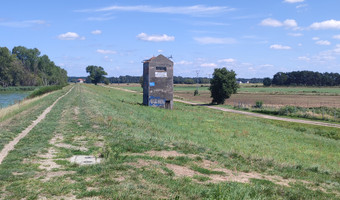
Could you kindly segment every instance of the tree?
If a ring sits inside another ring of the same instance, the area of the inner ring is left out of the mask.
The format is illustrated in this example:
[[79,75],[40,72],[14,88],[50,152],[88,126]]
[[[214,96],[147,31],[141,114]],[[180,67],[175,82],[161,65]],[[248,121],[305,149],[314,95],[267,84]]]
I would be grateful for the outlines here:
[[263,80],[263,84],[266,88],[267,87],[271,86],[272,82],[272,80],[268,77],[266,78],[264,78]]
[[237,91],[238,85],[236,81],[236,73],[232,70],[230,71],[225,68],[218,69],[218,68],[214,70],[213,77],[210,82],[212,86],[208,87],[211,92],[211,97],[213,98],[212,103],[222,104],[224,103],[226,99],[230,98],[231,95],[236,93]]
[[98,66],[91,65],[87,67],[86,70],[87,73],[91,73],[90,74],[88,77],[91,81],[93,83],[96,85],[100,82],[104,80],[104,75],[108,75],[107,74],[102,67]]

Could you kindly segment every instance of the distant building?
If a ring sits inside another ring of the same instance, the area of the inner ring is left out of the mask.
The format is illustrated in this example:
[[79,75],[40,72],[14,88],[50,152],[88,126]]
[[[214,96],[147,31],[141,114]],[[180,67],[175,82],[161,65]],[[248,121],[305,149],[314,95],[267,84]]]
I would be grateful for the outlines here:
[[77,79],[77,83],[84,83],[86,81],[83,79]]
[[149,59],[143,62],[143,104],[150,106],[171,109],[173,108],[173,62],[164,56],[160,55]]

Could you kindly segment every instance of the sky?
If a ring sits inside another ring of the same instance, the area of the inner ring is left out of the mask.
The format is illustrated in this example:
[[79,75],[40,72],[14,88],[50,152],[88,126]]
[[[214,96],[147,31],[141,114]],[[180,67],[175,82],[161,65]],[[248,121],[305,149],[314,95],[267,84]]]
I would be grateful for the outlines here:
[[167,57],[171,56],[174,63],[174,72],[175,76],[196,77],[198,71],[200,77],[211,77],[215,68],[225,67],[236,72],[238,78],[255,78],[271,77],[278,72],[285,72],[306,70],[322,72],[340,72],[340,0],[241,0],[188,0],[184,1],[164,0],[160,1],[152,0],[31,0],[18,0],[14,1],[2,1],[0,8],[0,47],[6,47],[10,49],[16,46],[24,46],[28,48],[39,48],[41,55],[46,54],[57,65],[67,70],[69,76],[88,76],[85,69],[89,64],[103,67],[110,77],[123,75],[142,76],[142,61],[161,54]]

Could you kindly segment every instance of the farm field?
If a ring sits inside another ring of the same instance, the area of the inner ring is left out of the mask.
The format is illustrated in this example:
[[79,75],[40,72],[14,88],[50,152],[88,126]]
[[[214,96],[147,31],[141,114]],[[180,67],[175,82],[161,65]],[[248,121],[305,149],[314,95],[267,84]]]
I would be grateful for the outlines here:
[[[305,107],[329,107],[340,108],[340,87],[335,87],[331,88],[327,87],[323,88],[299,87],[242,87],[238,89],[238,94],[233,94],[230,98],[226,100],[225,104],[233,106],[240,103],[245,104],[250,106],[255,105],[255,101],[263,101],[263,104],[267,106],[279,107],[287,105]],[[174,90],[174,95],[181,98],[196,102],[199,102],[207,104],[211,102],[210,92],[207,86],[203,87],[198,87],[199,91],[199,96],[194,96],[193,94],[196,89],[196,85],[175,85]],[[128,85],[120,84],[119,88],[120,87],[136,91],[142,92],[142,89],[139,84],[130,84]],[[119,85],[112,85],[115,86]]]
[[[340,149],[339,140],[329,138],[326,133],[340,134],[338,129],[274,121],[207,109],[175,102],[174,110],[166,110],[142,106],[142,96],[106,87],[82,84],[76,84],[71,92],[58,102],[52,110],[9,154],[0,166],[0,199],[91,199],[95,198],[102,199],[336,199],[340,197]],[[45,108],[58,97],[66,93],[72,85],[61,90],[44,96],[31,102],[12,113],[3,114],[0,120],[0,137],[9,140],[14,137]],[[69,161],[73,155],[92,155],[102,158],[102,162],[96,165],[80,166]],[[30,118],[24,120],[28,112]],[[8,139],[9,132],[13,134]]]

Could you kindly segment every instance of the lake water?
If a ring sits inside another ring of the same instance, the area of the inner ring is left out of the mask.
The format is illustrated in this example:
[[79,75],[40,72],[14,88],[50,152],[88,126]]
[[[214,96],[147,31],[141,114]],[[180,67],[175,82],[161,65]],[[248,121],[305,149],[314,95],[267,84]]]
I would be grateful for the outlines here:
[[29,92],[0,92],[0,109],[6,107],[7,107],[16,103],[17,102],[22,100],[29,95]]

